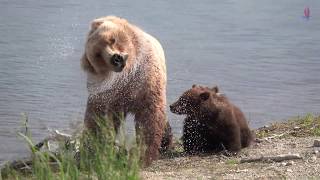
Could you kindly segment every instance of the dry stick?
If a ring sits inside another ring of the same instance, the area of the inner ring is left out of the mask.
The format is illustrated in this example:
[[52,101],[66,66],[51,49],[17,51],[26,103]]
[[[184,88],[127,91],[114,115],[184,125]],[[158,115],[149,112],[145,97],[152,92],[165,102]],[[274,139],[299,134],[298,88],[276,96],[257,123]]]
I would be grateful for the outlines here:
[[279,138],[290,133],[291,132],[284,132],[286,133],[279,134],[275,134],[272,136],[270,136],[263,139],[267,140],[274,139],[275,138]]
[[290,132],[284,132],[286,133],[279,134],[275,134],[271,136],[266,137],[261,139],[262,138],[256,138],[256,142],[261,143],[259,142],[267,141],[277,138],[279,138],[285,135],[290,134]]
[[270,161],[279,162],[287,160],[302,159],[302,157],[298,154],[282,154],[284,155],[272,156],[263,156],[256,158],[257,157],[253,158],[244,158],[240,160],[240,163],[253,162],[257,162],[259,161],[266,162]]

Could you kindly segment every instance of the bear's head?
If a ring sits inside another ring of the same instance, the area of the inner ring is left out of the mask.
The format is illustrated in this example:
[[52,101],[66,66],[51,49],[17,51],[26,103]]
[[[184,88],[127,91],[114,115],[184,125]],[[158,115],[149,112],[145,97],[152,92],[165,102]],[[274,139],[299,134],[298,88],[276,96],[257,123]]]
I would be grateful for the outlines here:
[[130,29],[126,20],[116,17],[110,16],[94,19],[91,24],[91,28],[89,32],[85,46],[85,52],[81,60],[82,68],[86,71],[96,74],[105,74],[111,72],[121,72],[128,64],[130,57],[132,49],[132,39]]
[[192,88],[183,93],[176,102],[171,105],[170,106],[170,111],[176,114],[196,115],[197,114],[204,108],[214,105],[212,103],[216,100],[214,99],[220,98],[221,95],[217,86],[215,86],[212,88],[205,87],[196,85],[193,85]]

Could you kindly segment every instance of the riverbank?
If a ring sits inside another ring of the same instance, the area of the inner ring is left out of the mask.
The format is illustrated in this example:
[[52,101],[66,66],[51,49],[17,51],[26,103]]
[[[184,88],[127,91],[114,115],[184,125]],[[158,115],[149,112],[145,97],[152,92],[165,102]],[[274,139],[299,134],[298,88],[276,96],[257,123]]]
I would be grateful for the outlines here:
[[[255,130],[257,138],[255,142],[248,148],[243,149],[237,156],[227,157],[221,154],[217,155],[185,156],[181,150],[180,144],[170,156],[157,161],[150,167],[140,172],[142,179],[249,179],[264,178],[268,179],[281,178],[295,179],[308,178],[320,178],[320,148],[317,140],[320,140],[320,116],[316,117],[308,114],[307,116],[293,119],[285,122],[275,123]],[[242,163],[242,161],[250,159],[257,162]],[[288,158],[288,160],[282,160],[282,157]],[[266,157],[264,160],[262,157]],[[273,158],[275,160],[269,160]]]
[[[320,116],[310,115],[299,117],[284,122],[276,123],[254,130],[256,137],[255,142],[249,147],[244,149],[236,156],[226,156],[222,154],[208,154],[193,156],[188,156],[184,153],[180,141],[175,141],[175,149],[162,156],[160,160],[154,162],[150,167],[143,169],[139,169],[138,161],[139,157],[139,151],[136,146],[131,147],[129,154],[123,152],[129,152],[119,147],[125,147],[125,139],[114,145],[115,137],[114,132],[107,127],[102,133],[102,137],[88,136],[82,133],[82,126],[79,126],[77,133],[70,135],[64,134],[57,131],[43,141],[37,144],[33,144],[28,138],[21,134],[26,140],[32,151],[32,157],[25,160],[19,160],[9,163],[1,168],[1,175],[5,177],[21,179],[32,179],[36,178],[55,179],[72,178],[76,179],[87,178],[91,179],[112,177],[116,179],[184,179],[262,179],[286,178],[290,179],[313,178],[320,179]],[[88,151],[87,140],[91,141]],[[59,145],[55,147],[54,142],[58,142]]]

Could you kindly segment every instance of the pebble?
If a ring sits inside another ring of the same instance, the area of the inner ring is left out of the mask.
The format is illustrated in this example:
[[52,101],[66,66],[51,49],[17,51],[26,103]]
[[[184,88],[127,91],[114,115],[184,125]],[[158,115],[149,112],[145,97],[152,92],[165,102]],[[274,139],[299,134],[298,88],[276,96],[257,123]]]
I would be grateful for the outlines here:
[[244,169],[240,170],[242,169],[238,169],[237,168],[236,173],[246,172],[250,171],[248,169]]
[[294,129],[295,130],[297,130],[301,128],[299,126],[295,126]]
[[319,139],[315,139],[317,140],[314,140],[314,142],[313,146],[316,147],[320,147],[320,140]]
[[294,165],[294,161],[290,161],[288,162],[282,162],[281,165],[284,166],[289,166]]
[[296,148],[297,146],[297,144],[295,143],[291,143],[289,144],[291,148]]
[[285,171],[289,172],[293,172],[293,170],[292,169],[288,169]]

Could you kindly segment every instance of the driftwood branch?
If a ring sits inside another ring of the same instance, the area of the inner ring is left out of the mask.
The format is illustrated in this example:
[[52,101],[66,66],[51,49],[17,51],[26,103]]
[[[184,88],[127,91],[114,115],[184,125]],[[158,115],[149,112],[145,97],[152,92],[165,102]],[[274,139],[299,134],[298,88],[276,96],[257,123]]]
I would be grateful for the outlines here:
[[275,134],[272,136],[271,136],[264,138],[265,140],[269,140],[282,137],[283,136],[289,134],[288,132],[284,132],[286,133],[279,134]]
[[51,136],[47,137],[35,145],[35,146],[38,150],[41,149],[43,145],[47,142],[52,140],[55,141],[64,141],[66,142],[70,140],[71,139],[71,135],[60,132],[57,130],[48,130],[50,131],[50,135]]
[[279,162],[288,160],[301,159],[303,158],[298,154],[282,154],[284,155],[270,156],[264,156],[252,158],[244,158],[240,160],[240,163],[253,162],[268,162],[270,161]]
[[[33,164],[32,158],[31,157],[29,158],[25,158],[18,160],[13,161],[4,163],[0,165],[0,172],[1,172],[0,176],[2,175],[6,168],[14,169],[20,172],[30,172]],[[40,150],[44,145],[50,141],[61,141],[66,143],[70,141],[72,137],[71,136],[71,135],[60,132],[57,130],[48,130],[50,131],[50,135],[35,145],[36,150]],[[57,169],[57,163],[53,161],[48,163],[53,168]],[[50,147],[49,145],[48,149],[49,147],[48,151],[51,152]]]

